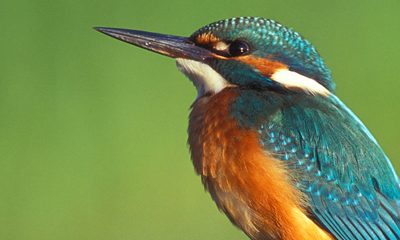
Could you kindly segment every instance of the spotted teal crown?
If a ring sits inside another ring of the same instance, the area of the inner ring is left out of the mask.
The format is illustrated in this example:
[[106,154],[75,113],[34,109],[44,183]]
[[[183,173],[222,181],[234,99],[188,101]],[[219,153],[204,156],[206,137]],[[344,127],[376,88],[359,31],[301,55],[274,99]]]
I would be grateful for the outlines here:
[[[333,93],[335,85],[332,79],[330,71],[317,51],[311,43],[305,39],[298,33],[288,28],[273,20],[257,17],[240,17],[222,20],[209,24],[201,28],[192,34],[191,39],[195,39],[199,36],[206,34],[210,34],[221,40],[228,41],[234,41],[238,39],[245,41],[250,45],[252,51],[252,55],[283,63],[288,66],[290,70],[315,80]],[[216,64],[217,71],[224,71],[223,67]],[[230,70],[239,66],[226,67]]]

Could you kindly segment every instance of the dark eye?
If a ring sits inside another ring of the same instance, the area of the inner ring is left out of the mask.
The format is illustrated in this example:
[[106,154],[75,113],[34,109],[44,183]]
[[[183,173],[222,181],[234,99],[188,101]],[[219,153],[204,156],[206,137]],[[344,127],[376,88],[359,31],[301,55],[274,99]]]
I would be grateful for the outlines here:
[[250,48],[248,44],[246,42],[238,40],[235,40],[229,44],[228,52],[230,56],[234,57],[243,55],[247,54],[250,50]]

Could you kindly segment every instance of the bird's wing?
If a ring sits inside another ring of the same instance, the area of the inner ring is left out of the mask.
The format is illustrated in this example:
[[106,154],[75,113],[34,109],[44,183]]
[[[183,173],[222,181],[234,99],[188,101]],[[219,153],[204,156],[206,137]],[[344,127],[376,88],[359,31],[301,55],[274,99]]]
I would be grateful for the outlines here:
[[338,239],[400,239],[400,227],[399,208],[400,191],[398,179],[388,159],[374,138],[360,121],[339,99],[334,96],[327,98],[313,96],[302,100],[297,100],[297,104],[283,107],[260,125],[259,132],[265,149],[286,163],[296,185],[309,199],[309,216]]

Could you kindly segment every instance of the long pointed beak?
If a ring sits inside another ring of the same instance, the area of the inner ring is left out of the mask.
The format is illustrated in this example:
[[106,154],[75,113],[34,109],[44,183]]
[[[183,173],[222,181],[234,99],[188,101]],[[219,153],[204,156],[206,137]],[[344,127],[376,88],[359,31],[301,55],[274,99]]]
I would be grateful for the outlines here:
[[195,45],[189,38],[148,32],[135,30],[113,28],[99,27],[95,27],[96,30],[117,39],[137,46],[154,52],[174,58],[182,58],[194,60],[202,62],[209,58],[213,56],[211,52],[204,48]]

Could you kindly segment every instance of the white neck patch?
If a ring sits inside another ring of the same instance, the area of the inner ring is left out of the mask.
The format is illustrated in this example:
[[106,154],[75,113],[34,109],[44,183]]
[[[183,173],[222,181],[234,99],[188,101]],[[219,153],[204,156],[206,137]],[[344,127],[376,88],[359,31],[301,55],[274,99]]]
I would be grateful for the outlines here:
[[[225,87],[232,86],[226,79],[208,65],[197,61],[187,59],[177,58],[176,62],[178,69],[188,77],[192,81],[196,88],[198,93],[198,98],[206,93],[217,93],[224,89]],[[313,95],[321,95],[326,96],[330,95],[330,91],[313,79],[307,77],[296,72],[285,69],[279,69],[271,75],[271,79],[281,84],[288,89],[301,89]]]
[[274,73],[272,74],[271,79],[281,84],[285,87],[289,89],[292,88],[296,88],[301,89],[305,91],[314,95],[318,95],[317,94],[321,95],[326,96],[330,94],[330,91],[313,79],[307,77],[296,72],[291,71],[287,69],[279,69]]
[[198,93],[198,97],[210,92],[215,94],[219,92],[226,87],[231,84],[217,72],[208,65],[197,61],[187,59],[177,58],[176,63],[179,70],[183,73],[192,81],[196,88]]

